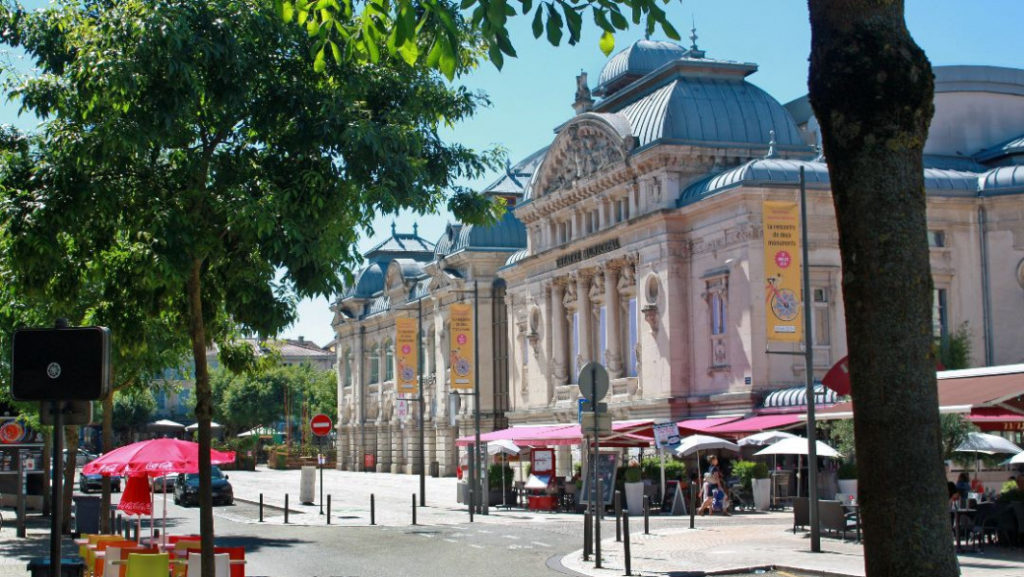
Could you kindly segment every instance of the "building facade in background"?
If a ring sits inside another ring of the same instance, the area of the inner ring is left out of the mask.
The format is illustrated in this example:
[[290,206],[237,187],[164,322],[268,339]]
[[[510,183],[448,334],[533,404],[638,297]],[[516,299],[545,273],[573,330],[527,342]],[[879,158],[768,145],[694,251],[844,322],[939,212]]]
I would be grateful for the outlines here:
[[[504,240],[462,242],[467,227],[454,226],[434,245],[416,237],[410,254],[385,254],[397,235],[367,255],[368,266],[334,308],[338,350],[340,426],[347,439],[340,462],[357,467],[362,454],[375,454],[379,470],[408,470],[415,410],[395,408],[388,346],[394,317],[423,312],[429,462],[437,461],[446,475],[453,471],[453,438],[469,432],[472,402],[464,402],[452,421],[449,407],[447,306],[478,291],[478,345],[483,372],[480,402],[486,430],[508,424],[576,422],[579,368],[591,360],[604,364],[610,373],[609,409],[615,419],[672,419],[778,411],[789,390],[803,385],[808,370],[800,353],[805,339],[814,349],[813,376],[819,379],[846,354],[839,245],[827,167],[819,152],[818,126],[805,98],[783,105],[748,81],[757,65],[712,59],[696,47],[641,40],[609,59],[592,92],[583,73],[578,79],[573,117],[557,128],[551,144],[523,161],[488,190],[515,201],[498,234],[475,232]],[[938,343],[958,331],[969,336],[973,367],[1024,362],[1024,167],[1024,70],[981,66],[936,67],[936,112],[925,151],[925,179],[932,267],[935,281],[934,332]],[[800,230],[766,222],[767,207],[799,207],[802,171],[806,188],[808,260],[800,264]],[[811,294],[787,288],[787,274],[809,270]],[[811,333],[803,335],[802,296],[812,300]],[[797,243],[794,249],[775,249],[778,234]]]

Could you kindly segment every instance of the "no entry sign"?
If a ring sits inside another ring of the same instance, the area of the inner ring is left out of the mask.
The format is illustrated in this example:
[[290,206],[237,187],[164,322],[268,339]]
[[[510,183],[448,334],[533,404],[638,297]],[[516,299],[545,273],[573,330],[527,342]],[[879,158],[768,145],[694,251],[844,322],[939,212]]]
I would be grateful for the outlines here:
[[332,422],[329,416],[322,414],[317,414],[310,420],[310,427],[313,434],[321,437],[326,436],[329,434],[332,428]]

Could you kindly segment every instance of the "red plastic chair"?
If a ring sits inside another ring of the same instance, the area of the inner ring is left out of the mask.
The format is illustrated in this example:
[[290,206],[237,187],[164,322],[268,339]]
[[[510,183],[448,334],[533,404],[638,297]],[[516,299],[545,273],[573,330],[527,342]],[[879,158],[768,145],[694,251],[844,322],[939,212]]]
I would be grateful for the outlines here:
[[[232,561],[238,560],[243,561],[245,560],[245,548],[242,546],[236,546],[232,547],[214,547],[214,553],[227,553]],[[245,577],[245,563],[231,563],[230,577]]]

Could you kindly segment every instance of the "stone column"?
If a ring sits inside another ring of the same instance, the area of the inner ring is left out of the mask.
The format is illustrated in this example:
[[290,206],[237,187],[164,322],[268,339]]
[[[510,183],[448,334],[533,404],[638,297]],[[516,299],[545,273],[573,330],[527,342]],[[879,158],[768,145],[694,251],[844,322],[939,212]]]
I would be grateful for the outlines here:
[[579,333],[577,337],[579,341],[579,364],[575,364],[577,359],[572,359],[570,370],[574,373],[593,358],[592,350],[591,325],[591,303],[589,294],[590,276],[581,271],[576,277],[577,287],[577,299],[578,325]]
[[619,305],[618,276],[618,268],[608,263],[604,266],[605,282],[606,332],[607,354],[606,353],[607,367],[610,378],[620,378],[623,373],[621,338],[621,309]]
[[[365,443],[360,452],[358,466],[359,470],[363,470],[363,463],[362,461],[365,454],[372,454],[376,457],[378,456],[377,445],[377,426],[371,423],[364,423],[363,426],[365,438]],[[368,469],[372,471],[376,469]]]
[[381,421],[377,425],[376,451],[377,457],[376,468],[377,472],[390,472],[390,466],[392,461],[391,448],[391,428],[389,423]]
[[403,445],[403,431],[397,418],[393,418],[389,426],[390,444],[391,453],[388,465],[388,470],[392,473],[401,473],[406,472],[403,470],[404,460],[402,451]]
[[[563,301],[563,286],[556,282],[551,285],[550,295],[551,313],[549,320],[549,333],[552,339],[551,366],[550,370],[553,377],[554,386],[564,385],[567,381],[567,368],[569,364],[566,358],[566,319]],[[553,396],[548,398],[549,402],[553,400]]]

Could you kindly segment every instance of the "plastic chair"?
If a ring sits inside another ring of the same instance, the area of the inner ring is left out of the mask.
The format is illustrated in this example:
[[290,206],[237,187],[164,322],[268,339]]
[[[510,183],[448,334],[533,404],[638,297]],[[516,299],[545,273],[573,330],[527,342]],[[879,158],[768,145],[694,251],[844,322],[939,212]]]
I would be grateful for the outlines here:
[[[214,573],[215,577],[230,577],[230,558],[228,553],[214,553]],[[201,562],[202,558],[199,553],[193,553],[188,556],[186,577],[199,577],[201,574]]]
[[155,547],[144,547],[133,542],[130,546],[121,547],[113,546],[108,547],[106,551],[106,559],[104,565],[104,571],[102,577],[126,577],[127,561],[128,556],[133,553],[137,553],[152,554],[161,552]]
[[201,542],[197,540],[180,540],[175,543],[170,558],[182,561],[182,564],[176,564],[173,568],[173,576],[181,577],[186,574],[184,562],[189,556],[190,551],[201,551]]
[[167,577],[169,571],[170,561],[170,556],[166,553],[145,554],[139,553],[132,553],[128,555],[126,568],[126,577]]
[[242,546],[235,546],[231,547],[214,547],[214,553],[227,553],[231,561],[230,568],[230,577],[245,577],[245,548]]
[[135,545],[135,541],[126,540],[122,538],[115,539],[103,539],[98,541],[87,549],[87,555],[84,559],[87,573],[94,576],[101,576],[103,575],[107,552],[110,547],[127,546]]

